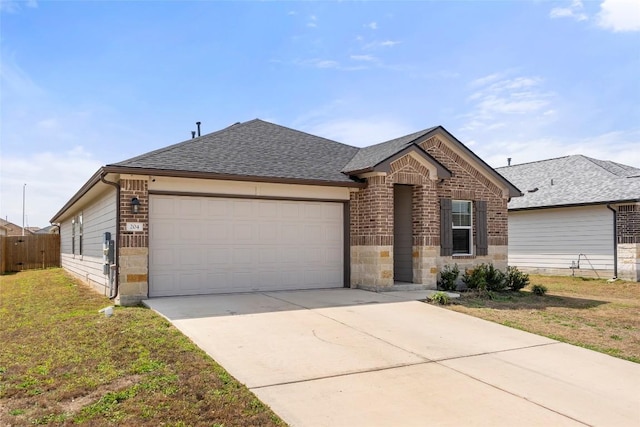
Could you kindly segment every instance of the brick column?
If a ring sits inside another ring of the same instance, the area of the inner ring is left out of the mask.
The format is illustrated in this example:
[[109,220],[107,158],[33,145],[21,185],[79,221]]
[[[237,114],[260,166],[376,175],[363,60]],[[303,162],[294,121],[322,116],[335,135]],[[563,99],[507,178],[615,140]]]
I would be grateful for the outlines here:
[[350,219],[351,235],[351,283],[353,287],[380,290],[393,287],[393,196],[392,187],[386,183],[385,176],[372,176],[367,179],[367,187],[358,192],[351,193],[351,208]]
[[[120,183],[121,188],[119,205],[120,213],[119,236],[119,285],[118,302],[122,305],[134,305],[148,297],[148,230],[149,201],[148,192],[148,180],[122,179]],[[131,212],[131,201],[135,196],[140,202],[139,211],[136,215]],[[127,231],[127,223],[137,223],[142,224],[142,231]]]
[[624,205],[618,207],[617,222],[617,249],[618,277],[623,280],[640,281],[640,205]]

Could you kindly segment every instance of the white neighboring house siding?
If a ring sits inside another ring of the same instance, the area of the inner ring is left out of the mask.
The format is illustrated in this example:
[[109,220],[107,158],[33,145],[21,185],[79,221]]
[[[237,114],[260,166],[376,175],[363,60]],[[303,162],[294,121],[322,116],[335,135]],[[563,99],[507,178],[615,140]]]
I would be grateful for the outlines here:
[[72,274],[90,285],[105,296],[109,294],[108,278],[103,273],[103,236],[104,232],[110,232],[115,241],[116,223],[116,191],[110,189],[107,194],[93,201],[81,211],[75,212],[74,217],[82,212],[83,218],[83,252],[80,256],[79,249],[78,236],[76,235],[75,255],[72,251],[72,217],[61,223],[60,231],[61,237],[61,261],[62,267]]
[[551,274],[571,274],[572,261],[577,263],[580,253],[580,269],[575,270],[576,276],[612,277],[614,269],[613,213],[604,206],[585,206],[579,207],[510,211],[508,220],[509,238],[509,265],[515,266],[524,271]]

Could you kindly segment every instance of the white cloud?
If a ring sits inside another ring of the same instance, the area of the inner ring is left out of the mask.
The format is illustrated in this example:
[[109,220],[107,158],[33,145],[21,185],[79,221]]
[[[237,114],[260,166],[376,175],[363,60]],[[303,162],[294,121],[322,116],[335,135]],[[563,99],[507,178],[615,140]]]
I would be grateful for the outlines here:
[[306,25],[311,28],[315,28],[318,26],[317,23],[317,18],[315,15],[311,15],[309,18],[309,20]]
[[572,18],[578,21],[583,21],[588,19],[587,15],[584,12],[584,8],[583,4],[581,0],[572,0],[571,4],[567,7],[556,7],[551,10],[549,16],[552,18]]
[[[312,58],[313,59],[294,60],[292,64],[299,66],[306,67],[329,70],[356,71],[367,69],[369,67],[366,65],[353,65],[351,66],[343,65],[338,61],[330,59]],[[350,56],[350,59],[363,63],[367,61],[361,58],[359,59]]]
[[[640,144],[640,130],[624,132],[620,131],[606,133],[592,137],[584,138],[567,138],[546,136],[534,138],[501,138],[489,143],[485,141],[482,145],[478,144],[474,149],[487,163],[494,167],[506,166],[508,157],[512,157],[512,164],[518,164],[570,155],[580,154],[603,160],[608,160],[640,168],[640,151],[636,149]],[[617,147],[615,151],[611,150],[613,146]]]
[[367,24],[364,26],[366,27],[373,30],[377,30],[379,28],[377,22],[374,21]]
[[319,121],[313,124],[309,124],[304,127],[307,132],[347,144],[362,147],[371,145],[382,142],[408,134],[417,130],[411,128],[404,123],[387,117],[369,117],[365,118],[336,118]]
[[597,24],[602,28],[617,32],[640,31],[640,2],[637,0],[604,0],[601,5],[601,9],[597,16]]
[[5,151],[0,159],[1,170],[0,174],[1,188],[1,217],[17,224],[22,224],[22,199],[23,185],[26,184],[25,211],[28,225],[42,227],[47,226],[51,218],[96,171],[101,165],[82,146],[77,146],[66,152],[45,152],[24,156],[19,153],[12,153],[8,157]]
[[385,41],[377,41],[371,42],[365,45],[363,48],[369,50],[392,47],[400,43],[399,41],[387,40],[383,40]]
[[37,8],[39,3],[35,0],[20,1],[16,0],[0,0],[0,12],[11,13],[17,13],[22,10],[23,5],[26,5],[27,8]]
[[352,55],[351,54],[350,59],[357,61],[361,61],[370,62],[377,61],[377,58],[371,55]]
[[532,76],[523,76],[509,77],[510,72],[502,72],[493,74],[473,80],[469,85],[475,91],[466,98],[472,105],[471,111],[464,115],[465,121],[462,130],[467,131],[488,130],[506,127],[505,121],[511,120],[512,116],[520,116],[524,119],[531,120],[536,116],[549,116],[550,107],[554,94],[543,89],[543,81],[540,77]]

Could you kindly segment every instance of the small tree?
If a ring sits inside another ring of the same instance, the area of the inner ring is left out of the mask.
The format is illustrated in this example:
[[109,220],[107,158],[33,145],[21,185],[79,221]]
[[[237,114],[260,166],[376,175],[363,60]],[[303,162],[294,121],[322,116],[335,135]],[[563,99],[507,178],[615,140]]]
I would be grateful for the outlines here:
[[483,263],[471,269],[465,271],[462,280],[469,289],[474,289],[480,291],[504,291],[506,288],[505,274],[491,264],[485,264]]
[[529,285],[529,275],[522,272],[517,269],[517,267],[513,267],[509,266],[506,271],[505,278],[507,288],[513,291],[518,291]]
[[456,263],[452,266],[447,264],[443,268],[440,273],[440,277],[437,282],[437,288],[441,290],[450,291],[455,291],[457,287],[457,281],[460,271]]

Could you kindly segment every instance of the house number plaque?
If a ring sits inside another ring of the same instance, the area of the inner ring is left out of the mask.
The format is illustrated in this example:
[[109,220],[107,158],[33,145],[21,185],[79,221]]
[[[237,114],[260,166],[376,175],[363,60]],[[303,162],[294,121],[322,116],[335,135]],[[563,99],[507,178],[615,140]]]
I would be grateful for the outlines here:
[[127,222],[126,225],[126,231],[143,231],[143,223],[135,222],[131,223]]

